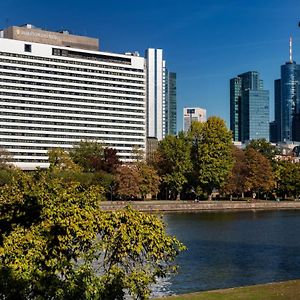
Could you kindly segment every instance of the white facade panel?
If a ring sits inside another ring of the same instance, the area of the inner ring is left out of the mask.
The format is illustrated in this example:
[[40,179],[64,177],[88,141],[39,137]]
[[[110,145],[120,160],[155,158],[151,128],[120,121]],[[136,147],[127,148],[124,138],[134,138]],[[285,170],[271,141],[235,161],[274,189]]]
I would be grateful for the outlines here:
[[[118,54],[61,47],[0,38],[0,147],[6,149],[11,153],[14,164],[24,169],[31,169],[48,166],[47,151],[52,148],[60,147],[64,149],[71,149],[76,142],[85,139],[89,139],[101,142],[107,146],[115,148],[123,161],[130,161],[132,157],[132,150],[136,147],[144,149],[146,141],[146,96],[145,59],[141,57]],[[25,52],[25,44],[31,44],[31,52]]]
[[156,94],[157,92],[156,99],[156,121],[157,125],[156,132],[156,136],[158,140],[162,140],[163,136],[163,67],[162,50],[157,48],[156,53]]
[[146,50],[147,74],[147,136],[157,138],[158,140],[162,140],[164,136],[164,116],[165,86],[165,63],[163,60],[163,53],[162,49],[153,49],[151,48]]

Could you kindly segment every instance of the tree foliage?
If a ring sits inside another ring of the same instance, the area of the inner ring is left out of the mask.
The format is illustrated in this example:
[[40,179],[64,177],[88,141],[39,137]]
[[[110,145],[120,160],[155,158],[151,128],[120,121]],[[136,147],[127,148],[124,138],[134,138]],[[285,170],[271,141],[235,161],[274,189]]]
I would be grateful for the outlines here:
[[106,172],[111,174],[115,174],[117,170],[118,167],[121,163],[117,154],[117,150],[112,148],[106,147],[104,150],[103,156],[101,169]]
[[100,205],[103,190],[99,187],[84,188],[77,182],[65,182],[58,178],[51,179],[43,172],[38,172],[31,175],[19,171],[11,183],[0,188],[0,298],[8,299],[123,299],[125,290],[135,298],[142,299],[147,298],[150,292],[149,285],[155,282],[156,278],[165,276],[169,272],[173,270],[172,263],[177,253],[184,248],[176,239],[166,234],[164,225],[157,217],[137,212],[129,208],[122,211],[109,213],[101,211]]
[[139,185],[140,179],[138,170],[136,166],[137,165],[123,165],[118,168],[116,176],[116,193],[122,197],[124,199],[132,199],[138,197],[139,193]]
[[248,148],[250,147],[254,149],[260,153],[266,158],[269,160],[273,168],[273,170],[276,166],[276,155],[280,154],[280,152],[278,149],[265,139],[259,139],[255,140],[251,140],[251,141],[247,147]]
[[141,197],[144,198],[149,194],[153,195],[157,194],[159,189],[160,178],[157,173],[155,169],[143,161],[139,161],[139,162],[127,165],[123,165],[118,168],[116,176],[116,193],[124,199],[132,199]]
[[139,192],[143,199],[149,194],[152,195],[156,195],[159,191],[160,178],[157,172],[154,168],[143,161],[142,161],[137,164],[138,173],[140,179],[138,184],[139,188]]
[[295,198],[299,198],[300,194],[300,164],[298,163],[294,163],[287,161],[283,161],[279,166],[279,174],[277,191],[284,197],[290,195],[291,195]]
[[105,147],[100,143],[93,141],[82,141],[74,147],[70,153],[72,160],[81,167],[82,167],[84,172],[97,172],[101,171],[109,173],[114,174],[120,164],[120,161],[117,155],[116,149],[108,148],[110,147]]
[[245,150],[246,161],[248,168],[249,173],[245,184],[248,190],[250,190],[253,192],[267,192],[273,189],[275,185],[274,177],[271,164],[269,160],[259,152],[250,147]]
[[232,167],[232,153],[231,140],[232,136],[230,131],[226,127],[225,122],[221,119],[217,117],[210,117],[205,123],[193,122],[189,134],[192,141],[192,151],[193,173],[197,185],[210,196],[214,188],[219,188],[223,186],[227,178]]
[[105,215],[106,218],[103,224],[106,224],[100,234],[104,245],[104,269],[108,280],[105,284],[110,283],[111,274],[118,274],[118,278],[121,282],[120,286],[128,288],[133,295],[138,299],[146,299],[150,294],[149,285],[156,282],[156,278],[164,277],[168,274],[174,272],[176,269],[172,263],[177,254],[185,248],[177,239],[166,234],[164,224],[156,216],[135,211],[128,207],[124,210],[110,213]]
[[245,152],[243,150],[233,146],[233,160],[234,162],[233,167],[227,180],[225,185],[222,190],[226,193],[231,194],[240,195],[247,191],[246,183],[249,175],[249,169],[246,160]]
[[182,190],[184,186],[188,181],[188,175],[192,169],[191,154],[191,146],[185,133],[181,132],[176,136],[168,136],[163,140],[159,143],[155,165],[162,180],[169,188],[169,189],[173,189],[178,196],[179,197]]
[[54,149],[49,152],[50,170],[53,176],[60,177],[67,181],[74,180],[78,181],[83,185],[87,187],[93,185],[100,185],[108,192],[113,184],[118,166],[121,164],[116,150],[108,147],[103,147],[103,145],[94,141],[82,141],[68,152],[64,151],[61,149]]
[[81,167],[74,162],[70,156],[70,154],[66,151],[60,148],[55,148],[48,151],[48,155],[49,159],[50,167],[49,166],[50,171],[57,172],[66,171],[81,172]]
[[73,161],[81,167],[82,167],[84,172],[93,172],[99,169],[99,165],[101,165],[102,157],[103,159],[104,150],[103,145],[95,141],[89,141],[85,140],[87,141],[81,141],[75,146],[74,147],[70,153],[70,155]]
[[13,167],[11,163],[10,163],[12,159],[11,154],[6,150],[2,148],[0,148],[0,169],[8,169]]
[[4,149],[0,148],[0,186],[10,183],[17,170],[13,165],[11,162],[12,160],[12,158],[9,152]]

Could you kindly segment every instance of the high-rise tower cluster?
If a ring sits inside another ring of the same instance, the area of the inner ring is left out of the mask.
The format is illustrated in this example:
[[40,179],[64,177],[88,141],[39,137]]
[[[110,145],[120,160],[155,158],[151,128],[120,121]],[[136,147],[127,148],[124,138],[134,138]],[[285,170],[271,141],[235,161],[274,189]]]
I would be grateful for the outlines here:
[[239,141],[246,142],[253,139],[259,139],[264,138],[269,140],[269,91],[263,89],[263,82],[259,77],[259,73],[255,71],[250,71],[237,76],[237,77],[230,79],[230,128],[233,134],[233,141]]
[[268,91],[263,89],[263,82],[259,78],[258,72],[251,71],[241,74],[230,80],[230,127],[233,133],[233,140],[236,141],[246,142],[253,139],[264,138],[275,143],[285,142],[283,143],[300,142],[300,65],[293,60],[292,53],[292,38],[290,38],[290,54],[289,61],[281,66],[281,78],[274,81],[274,94],[275,120],[268,124],[269,116],[269,95]]
[[48,166],[47,150],[59,147],[68,150],[81,140],[94,140],[116,149],[122,161],[131,161],[135,147],[146,150],[147,136],[161,140],[165,135],[176,133],[176,74],[167,71],[161,49],[147,49],[145,58],[135,53],[119,54],[99,51],[99,40],[70,34],[66,31],[56,32],[42,30],[31,25],[13,26],[0,31],[0,147],[9,151],[12,156],[12,162],[23,169]]
[[281,78],[276,80],[274,84],[275,92],[275,121],[271,123],[271,141],[276,142],[285,142],[300,141],[300,65],[295,62],[292,57],[292,40],[290,37],[290,60],[281,66]]

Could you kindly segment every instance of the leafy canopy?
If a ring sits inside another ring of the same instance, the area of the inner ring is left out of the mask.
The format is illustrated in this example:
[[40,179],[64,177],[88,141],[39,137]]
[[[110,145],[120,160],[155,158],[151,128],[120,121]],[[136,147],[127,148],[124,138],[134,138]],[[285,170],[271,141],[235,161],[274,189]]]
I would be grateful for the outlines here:
[[170,189],[174,189],[179,196],[182,190],[184,185],[188,182],[188,175],[192,169],[191,154],[191,145],[189,142],[188,138],[184,132],[179,132],[178,136],[168,136],[163,140],[159,144],[157,154],[156,167],[158,171],[162,178],[162,180]]
[[197,185],[199,185],[202,190],[210,195],[214,188],[219,188],[223,186],[228,176],[233,164],[232,153],[232,143],[231,141],[232,137],[231,132],[227,129],[224,121],[218,117],[210,117],[205,123],[193,122],[189,134],[192,144],[192,151],[193,173]]
[[143,214],[128,208],[122,211],[109,213],[101,211],[102,188],[93,186],[84,189],[78,182],[66,182],[58,178],[52,178],[45,172],[38,172],[31,174],[19,171],[10,184],[0,187],[0,298],[8,299],[124,299],[125,290],[135,298],[144,299],[150,295],[149,285],[156,281],[156,277],[162,277],[174,270],[172,262],[179,251],[183,249],[183,245],[174,238],[166,234],[164,225],[156,216]]

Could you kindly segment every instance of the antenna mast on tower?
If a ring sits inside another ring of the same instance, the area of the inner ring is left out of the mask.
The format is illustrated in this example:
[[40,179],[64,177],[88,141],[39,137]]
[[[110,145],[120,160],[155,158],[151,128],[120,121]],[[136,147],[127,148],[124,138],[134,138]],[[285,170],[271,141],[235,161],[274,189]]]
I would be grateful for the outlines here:
[[290,63],[293,63],[292,52],[292,36],[290,36],[289,47],[290,59]]

